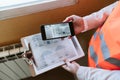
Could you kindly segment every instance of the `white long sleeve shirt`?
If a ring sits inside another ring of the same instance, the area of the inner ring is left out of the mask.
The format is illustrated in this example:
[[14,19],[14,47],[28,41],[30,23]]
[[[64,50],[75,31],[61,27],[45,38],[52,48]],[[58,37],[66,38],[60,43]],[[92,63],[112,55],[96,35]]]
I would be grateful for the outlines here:
[[120,70],[115,70],[111,71],[109,70],[99,69],[95,68],[87,67],[80,66],[76,74],[77,74],[77,76],[78,80],[120,80]]
[[102,9],[89,15],[83,17],[85,29],[85,31],[95,28],[103,24],[107,18],[111,13],[115,6],[117,5],[118,1],[117,1],[112,4],[106,7],[105,7]]
[[[79,80],[120,80],[120,70],[116,70],[112,71],[108,70],[100,69],[95,68],[87,67],[80,66],[76,74],[78,79]],[[102,9],[97,12],[93,13],[90,15],[83,17],[85,25],[85,31],[88,30],[92,29],[93,28],[97,27],[103,24],[106,19],[112,11],[116,5],[117,5],[118,1]]]

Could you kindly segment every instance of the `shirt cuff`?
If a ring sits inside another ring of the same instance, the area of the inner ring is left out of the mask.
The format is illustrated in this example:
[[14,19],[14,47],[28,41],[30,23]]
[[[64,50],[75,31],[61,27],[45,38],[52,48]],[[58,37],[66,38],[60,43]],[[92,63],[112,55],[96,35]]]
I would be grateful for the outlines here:
[[89,68],[81,66],[80,66],[76,74],[76,75],[78,79],[79,80],[84,80],[88,79],[88,77],[86,77],[90,75],[88,74]]

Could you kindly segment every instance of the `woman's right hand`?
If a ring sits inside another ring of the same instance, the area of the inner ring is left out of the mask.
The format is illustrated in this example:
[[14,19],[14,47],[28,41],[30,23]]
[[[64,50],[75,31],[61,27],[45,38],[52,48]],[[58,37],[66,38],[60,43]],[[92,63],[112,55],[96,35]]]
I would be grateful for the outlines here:
[[74,73],[72,74],[76,74],[80,66],[79,64],[74,61],[70,62],[68,60],[64,60],[65,63],[67,63],[62,66],[62,67],[69,72]]
[[72,15],[68,17],[62,22],[68,22],[72,21],[73,23],[74,30],[75,34],[79,34],[80,32],[84,30],[84,23],[83,18],[76,15]]

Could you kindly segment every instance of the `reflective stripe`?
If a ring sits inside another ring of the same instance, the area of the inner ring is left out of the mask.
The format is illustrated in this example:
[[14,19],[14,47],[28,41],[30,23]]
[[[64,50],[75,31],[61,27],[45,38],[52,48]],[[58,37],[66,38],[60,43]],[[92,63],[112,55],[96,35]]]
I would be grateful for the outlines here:
[[98,62],[98,57],[96,53],[95,54],[93,46],[90,46],[89,48],[90,52],[90,56],[94,61],[97,65]]
[[120,70],[120,67],[117,66],[106,61],[101,61],[103,62],[99,63],[99,65],[102,69],[115,70]]
[[113,58],[109,58],[105,60],[110,63],[119,67],[120,67],[120,60]]
[[105,41],[104,38],[103,34],[101,34],[103,33],[99,34],[101,41],[101,46],[100,44],[101,50],[103,54],[104,59],[106,59],[110,57],[110,53]]
[[98,68],[102,68],[97,64],[96,67]]
[[94,36],[94,39],[96,39],[98,32],[95,32],[93,36]]
[[[116,6],[110,15],[102,26],[103,27],[98,28],[96,32],[93,36],[90,43],[89,52],[89,58],[90,62],[89,60],[90,64],[88,64],[92,67],[101,67],[102,69],[115,70],[120,70],[120,43],[119,45],[120,41],[120,36],[118,36],[118,35],[120,31],[120,13],[119,15],[120,11],[120,0],[117,6]],[[94,64],[93,62],[94,60]]]

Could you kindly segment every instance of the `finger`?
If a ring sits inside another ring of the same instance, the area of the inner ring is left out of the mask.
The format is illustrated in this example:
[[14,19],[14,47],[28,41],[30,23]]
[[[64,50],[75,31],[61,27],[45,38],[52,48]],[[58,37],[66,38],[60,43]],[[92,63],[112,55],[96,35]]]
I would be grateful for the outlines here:
[[62,59],[65,63],[67,59],[65,58]]
[[68,66],[64,65],[61,67],[65,68]]
[[68,60],[65,62],[67,66],[71,66],[71,64]]
[[80,66],[77,62],[73,61],[72,64],[74,64],[78,66]]
[[70,68],[66,65],[61,66],[65,69],[65,70],[70,71]]
[[73,21],[73,17],[68,17],[62,22],[68,22]]
[[65,65],[67,66],[71,66],[71,64],[69,60],[68,59],[64,59]]

